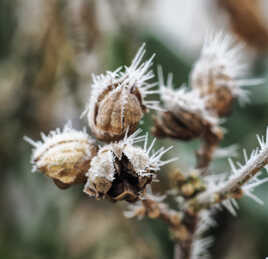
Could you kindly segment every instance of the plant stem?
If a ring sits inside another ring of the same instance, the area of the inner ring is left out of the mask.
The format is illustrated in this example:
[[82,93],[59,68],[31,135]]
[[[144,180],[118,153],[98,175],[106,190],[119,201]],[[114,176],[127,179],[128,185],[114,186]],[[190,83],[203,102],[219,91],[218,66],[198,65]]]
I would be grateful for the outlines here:
[[183,256],[181,248],[179,245],[180,244],[175,244],[174,247],[174,259],[184,259]]
[[216,135],[215,133],[215,135],[209,132],[205,134],[203,138],[203,142],[200,148],[196,153],[197,162],[197,166],[196,167],[201,170],[201,174],[204,175],[206,172],[208,167],[212,160],[213,156],[214,153],[219,144],[219,143],[222,138],[222,132],[219,131]]

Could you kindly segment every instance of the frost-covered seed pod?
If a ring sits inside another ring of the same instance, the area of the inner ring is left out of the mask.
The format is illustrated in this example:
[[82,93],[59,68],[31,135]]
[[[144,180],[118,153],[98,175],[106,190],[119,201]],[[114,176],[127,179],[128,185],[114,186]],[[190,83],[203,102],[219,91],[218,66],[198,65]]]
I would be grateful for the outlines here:
[[147,95],[157,92],[149,90],[157,84],[149,84],[146,82],[154,77],[154,75],[150,69],[152,63],[153,55],[148,61],[141,63],[143,57],[145,53],[144,46],[146,45],[142,45],[129,67],[125,67],[123,72],[121,68],[114,71],[115,72],[107,71],[105,75],[93,76],[92,90],[90,99],[84,114],[87,114],[89,125],[93,133],[97,139],[108,142],[121,140],[125,136],[126,130],[130,134],[134,132],[139,122],[148,108],[157,108],[157,102],[144,100]]
[[145,144],[144,148],[132,145],[135,143],[144,139],[144,137],[136,137],[140,131],[136,131],[134,134],[118,142],[107,145],[101,148],[98,153],[92,160],[90,167],[87,174],[88,180],[85,186],[84,191],[85,193],[98,199],[103,198],[107,198],[113,201],[124,200],[131,202],[135,202],[145,191],[146,185],[150,184],[154,176],[156,171],[160,170],[160,167],[171,161],[161,161],[161,156],[171,148],[164,150],[163,148],[150,156],[149,154],[153,146],[153,142],[147,151],[147,136],[145,139]]
[[206,108],[206,98],[200,96],[199,90],[187,90],[184,86],[177,90],[172,88],[172,79],[170,75],[166,87],[163,78],[162,72],[160,69],[159,74],[160,95],[166,110],[165,112],[159,112],[157,116],[154,119],[155,125],[153,129],[153,135],[160,137],[170,137],[183,140],[190,140],[204,135],[208,133],[219,138],[221,137],[221,131],[218,126],[219,122],[217,117]]
[[97,148],[94,144],[94,140],[84,131],[79,131],[72,128],[71,123],[67,123],[61,132],[60,128],[50,132],[47,136],[42,133],[42,141],[35,142],[25,136],[25,140],[34,146],[32,157],[33,171],[39,170],[52,179],[53,179],[56,185],[61,188],[66,188],[75,183],[82,183],[86,181],[85,173],[89,170],[91,160],[97,153]]
[[243,102],[248,101],[248,93],[241,87],[244,85],[250,85],[259,84],[261,80],[241,80],[247,70],[247,63],[241,57],[246,54],[242,50],[244,45],[237,44],[231,36],[218,33],[218,34],[207,37],[202,50],[200,57],[195,64],[191,73],[191,87],[199,91],[201,96],[206,98],[206,107],[220,117],[228,115],[231,110],[233,101],[238,98]]

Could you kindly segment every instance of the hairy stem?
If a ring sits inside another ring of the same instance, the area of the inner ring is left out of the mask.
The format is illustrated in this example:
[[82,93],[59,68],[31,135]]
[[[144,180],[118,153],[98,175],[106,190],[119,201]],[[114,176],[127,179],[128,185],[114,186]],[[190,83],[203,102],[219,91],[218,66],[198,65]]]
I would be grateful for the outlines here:
[[201,150],[198,150],[196,155],[197,159],[197,168],[200,168],[204,175],[209,165],[212,160],[214,152],[216,149],[218,145],[218,142],[211,143],[205,140],[200,149]]
[[[234,164],[230,161],[232,167],[233,175],[225,182],[212,190],[208,190],[202,193],[195,198],[196,208],[201,209],[222,201],[231,197],[236,199],[236,194],[241,193],[241,188],[251,179],[263,168],[267,165],[268,161],[268,145],[265,145],[260,152],[255,152],[249,160],[244,165],[237,169],[235,168]],[[190,204],[192,203],[190,200]]]
[[205,174],[213,158],[213,155],[215,151],[218,146],[220,141],[222,138],[222,132],[218,130],[217,134],[213,134],[209,132],[205,134],[203,138],[203,142],[200,148],[196,153],[197,162],[197,166],[196,167],[201,170],[201,174]]
[[145,199],[143,200],[142,201],[143,205],[146,210],[146,214],[151,218],[156,218],[160,219],[164,221],[170,226],[173,228],[179,228],[181,224],[181,217],[180,213],[174,211],[169,209],[166,204],[150,199]]
[[[203,138],[203,143],[200,149],[196,152],[197,164],[196,168],[200,170],[200,174],[202,175],[206,174],[208,168],[213,158],[213,154],[218,146],[220,141],[222,138],[222,132],[219,130],[216,135],[210,132],[206,133]],[[190,214],[187,210],[184,215],[183,224],[185,224],[187,229],[189,233],[187,240],[179,242],[180,254],[181,258],[186,259],[191,259],[191,255],[193,247],[194,240],[195,234],[199,220],[199,211],[192,210]],[[175,255],[177,256],[178,251]]]

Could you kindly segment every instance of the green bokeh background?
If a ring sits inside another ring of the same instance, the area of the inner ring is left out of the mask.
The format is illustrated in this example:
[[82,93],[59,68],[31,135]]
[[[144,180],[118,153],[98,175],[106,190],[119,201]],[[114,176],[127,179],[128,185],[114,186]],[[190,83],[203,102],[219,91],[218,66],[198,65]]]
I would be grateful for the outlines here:
[[[23,136],[28,135],[37,140],[40,130],[47,133],[49,129],[61,125],[61,121],[41,119],[35,110],[43,98],[47,98],[54,86],[53,83],[40,91],[35,89],[34,79],[39,72],[42,64],[42,48],[20,47],[21,42],[15,42],[18,31],[16,1],[0,0],[0,77],[7,78],[22,74],[17,81],[9,86],[15,88],[15,93],[9,101],[11,109],[0,106],[0,167],[0,259],[52,259],[63,258],[67,259],[140,258],[155,258],[159,259],[172,258],[173,245],[166,225],[160,221],[127,219],[121,214],[126,208],[126,204],[112,204],[105,201],[93,201],[81,192],[81,186],[76,186],[64,191],[58,189],[47,178],[40,174],[32,174],[30,162],[31,150],[28,144],[23,141]],[[247,259],[265,258],[268,254],[267,238],[268,228],[268,185],[264,184],[256,191],[265,203],[263,207],[244,197],[239,203],[241,207],[236,218],[224,210],[215,215],[219,226],[210,231],[216,241],[211,249],[212,258]],[[128,64],[139,45],[144,41],[147,45],[147,57],[156,52],[154,71],[160,63],[166,72],[172,72],[177,86],[188,81],[191,65],[184,59],[183,50],[175,55],[158,36],[145,28],[132,27],[132,24],[124,24],[119,31],[102,35],[99,50],[102,64],[101,71],[112,70],[123,64]],[[251,88],[251,103],[243,107],[235,104],[233,113],[223,125],[227,130],[222,146],[227,146],[235,143],[249,151],[257,145],[255,134],[264,134],[268,121],[268,83]],[[157,145],[175,145],[170,157],[178,154],[179,159],[176,165],[183,168],[193,168],[195,160],[194,151],[199,147],[199,141],[187,142],[175,142],[171,140],[160,140]],[[267,78],[267,57],[260,57],[255,63],[252,76]],[[66,70],[66,80],[72,87],[70,91],[71,98],[77,98],[76,92],[78,88],[72,69]],[[213,165],[213,169],[218,172],[229,170],[227,160],[217,160]],[[167,168],[160,173],[161,184],[156,184],[155,189],[162,191],[167,187]],[[148,131],[152,125],[151,114],[146,114],[141,127]],[[78,100],[76,108],[82,112],[84,103]],[[53,113],[51,106],[46,106],[45,113]],[[76,124],[85,125],[86,121],[80,121],[77,117]],[[5,92],[0,90],[3,100]],[[94,71],[88,71],[89,75]],[[51,99],[56,102],[57,98]]]

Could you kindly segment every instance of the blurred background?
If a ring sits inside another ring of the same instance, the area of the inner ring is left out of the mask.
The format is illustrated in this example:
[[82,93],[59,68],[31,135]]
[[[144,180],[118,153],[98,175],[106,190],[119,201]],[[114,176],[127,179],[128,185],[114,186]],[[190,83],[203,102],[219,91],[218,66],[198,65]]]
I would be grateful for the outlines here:
[[[0,198],[0,259],[54,259],[58,258],[73,259],[133,259],[172,258],[173,244],[166,225],[160,221],[127,219],[122,216],[127,204],[112,204],[106,201],[91,200],[81,192],[81,186],[76,186],[64,191],[60,190],[47,178],[40,174],[32,174],[30,165],[31,147],[23,141],[24,134],[36,140],[40,138],[40,131],[46,132],[60,126],[71,119],[75,128],[81,128],[87,124],[86,120],[79,119],[90,94],[91,74],[112,70],[123,64],[129,64],[134,54],[144,41],[147,45],[147,56],[156,53],[154,70],[158,64],[162,64],[165,74],[172,71],[176,87],[188,82],[191,66],[199,54],[203,39],[207,32],[221,30],[228,31],[246,44],[246,55],[251,68],[248,77],[256,77],[267,78],[268,72],[267,52],[268,48],[268,0],[189,0],[185,1],[167,0],[133,0],[0,0]],[[268,226],[268,186],[264,185],[256,191],[266,204],[261,206],[246,198],[239,201],[240,207],[237,218],[224,211],[217,213],[216,218],[219,226],[210,231],[215,238],[215,242],[211,250],[212,258],[247,259],[265,258],[268,254],[267,238]],[[234,143],[249,150],[256,146],[256,133],[264,134],[268,121],[268,82],[251,88],[251,102],[242,108],[236,103],[233,113],[223,125],[227,131],[221,147],[226,147]],[[180,159],[160,173],[161,184],[156,183],[154,187],[157,192],[163,193],[168,187],[168,172],[175,166],[185,171],[190,170],[195,166],[194,152],[199,146],[199,141],[173,143],[171,140],[158,140],[159,145],[176,145],[170,156],[179,155]],[[228,171],[227,159],[218,159],[211,165],[215,172]],[[152,125],[151,113],[144,117],[141,127],[149,131]],[[239,151],[237,159],[241,158]]]

